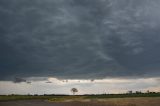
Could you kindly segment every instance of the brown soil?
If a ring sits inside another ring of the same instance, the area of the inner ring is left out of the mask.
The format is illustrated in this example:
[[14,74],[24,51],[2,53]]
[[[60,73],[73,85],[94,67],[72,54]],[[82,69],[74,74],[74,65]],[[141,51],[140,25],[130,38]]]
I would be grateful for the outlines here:
[[107,99],[95,100],[97,99],[93,100],[95,99],[88,101],[77,101],[61,102],[50,102],[42,100],[28,100],[14,101],[0,102],[0,106],[160,106],[160,98],[158,97],[156,98],[121,98]]

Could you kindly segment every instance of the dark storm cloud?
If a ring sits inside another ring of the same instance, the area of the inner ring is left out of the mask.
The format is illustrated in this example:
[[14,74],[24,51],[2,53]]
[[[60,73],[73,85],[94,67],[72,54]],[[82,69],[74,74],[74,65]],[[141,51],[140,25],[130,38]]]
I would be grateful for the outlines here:
[[160,54],[159,45],[160,47],[160,12],[159,14],[160,6],[159,8],[160,2],[156,0],[120,0],[66,0],[36,0],[32,1],[24,0],[1,0],[0,3],[0,71],[0,79],[2,80],[17,77],[32,77],[36,76],[40,77],[53,76],[60,78],[92,78],[90,79],[109,77],[127,77],[136,76],[140,77],[151,76],[159,76],[160,62],[159,58]]
[[15,78],[13,82],[16,83],[26,82],[26,80],[22,78]]

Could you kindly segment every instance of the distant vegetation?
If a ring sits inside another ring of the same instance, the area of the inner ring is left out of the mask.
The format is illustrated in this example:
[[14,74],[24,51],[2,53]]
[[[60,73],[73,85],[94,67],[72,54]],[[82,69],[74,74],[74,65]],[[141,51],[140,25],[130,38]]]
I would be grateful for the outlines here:
[[71,91],[73,94],[74,96],[77,91],[78,93],[78,89],[76,88],[72,88]]
[[89,95],[45,95],[47,94],[43,95],[0,95],[0,101],[4,101],[17,100],[23,100],[38,99],[46,100],[55,101],[61,101],[73,99],[75,100],[80,99],[98,99],[113,98],[121,98],[136,97],[160,97],[160,93],[151,92],[149,93],[133,93],[129,94],[131,93],[121,94],[105,94]]

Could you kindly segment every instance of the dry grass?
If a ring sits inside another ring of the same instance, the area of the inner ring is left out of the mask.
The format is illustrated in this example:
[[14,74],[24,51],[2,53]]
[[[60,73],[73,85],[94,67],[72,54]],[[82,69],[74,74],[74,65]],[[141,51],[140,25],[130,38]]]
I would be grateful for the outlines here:
[[85,101],[87,100],[76,100],[64,102],[65,101],[61,102],[50,102],[42,100],[28,100],[12,101],[0,102],[0,106],[160,106],[160,97],[148,98],[148,97],[146,98],[115,98],[109,99],[111,98],[107,99],[92,99]]
[[75,101],[63,102],[59,103],[63,106],[160,106],[160,97],[154,98],[144,98],[140,97],[142,98],[119,98],[103,99],[93,99],[89,101],[87,100],[82,101],[84,100]]
[[90,97],[84,96],[0,96],[0,101],[1,99],[0,106],[35,106],[160,106],[160,97],[134,97],[116,98],[109,98],[93,96],[88,96]]

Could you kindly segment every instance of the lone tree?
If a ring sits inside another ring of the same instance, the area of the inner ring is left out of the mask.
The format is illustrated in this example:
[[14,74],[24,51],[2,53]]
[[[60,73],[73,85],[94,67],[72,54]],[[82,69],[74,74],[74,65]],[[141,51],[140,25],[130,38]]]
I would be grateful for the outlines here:
[[78,93],[78,89],[76,88],[72,88],[71,91],[73,94],[74,96],[77,91]]

